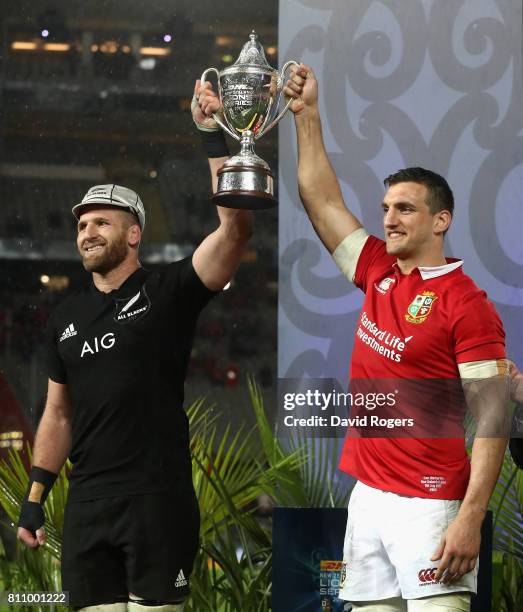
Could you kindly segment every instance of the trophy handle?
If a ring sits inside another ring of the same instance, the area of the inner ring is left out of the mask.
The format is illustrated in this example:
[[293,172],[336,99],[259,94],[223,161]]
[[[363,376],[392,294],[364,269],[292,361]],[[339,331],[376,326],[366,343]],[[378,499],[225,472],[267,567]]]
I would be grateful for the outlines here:
[[[256,139],[267,132],[271,129],[278,123],[288,110],[291,103],[293,102],[294,98],[290,98],[283,109],[267,127],[260,133],[260,132],[256,135]],[[280,77],[282,85],[283,87],[283,81],[285,77],[285,72],[290,66],[295,65],[299,67],[299,63],[293,60],[289,60],[291,61],[286,62],[281,70]]]
[[[230,129],[226,123],[222,119],[218,113],[213,113],[212,117],[220,127],[230,135],[230,136],[239,141],[240,137]],[[203,72],[200,79],[202,87],[206,81],[208,72],[215,72],[217,76],[218,93],[220,101],[223,106],[219,76],[219,72],[215,67],[210,67]]]

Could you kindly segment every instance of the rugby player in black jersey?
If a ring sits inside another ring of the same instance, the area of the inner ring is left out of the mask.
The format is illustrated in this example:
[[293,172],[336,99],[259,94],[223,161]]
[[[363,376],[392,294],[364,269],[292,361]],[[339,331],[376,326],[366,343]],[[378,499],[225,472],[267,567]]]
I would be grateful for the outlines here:
[[[187,418],[183,409],[183,385],[198,315],[210,298],[227,284],[236,270],[252,230],[251,212],[218,207],[219,225],[188,258],[172,263],[161,270],[149,271],[139,264],[139,246],[145,223],[145,210],[137,192],[111,183],[92,187],[72,211],[78,220],[77,247],[90,278],[85,288],[68,296],[53,313],[48,324],[48,393],[45,409],[37,431],[28,490],[20,513],[18,537],[33,549],[45,543],[43,504],[67,456],[73,463],[63,528],[62,589],[69,591],[71,606],[86,610],[181,611],[188,592],[188,582],[198,545],[199,513],[192,482]],[[200,83],[196,82],[192,113],[207,150],[214,189],[217,170],[229,155],[222,132],[208,116],[218,105],[208,85],[199,101]]]

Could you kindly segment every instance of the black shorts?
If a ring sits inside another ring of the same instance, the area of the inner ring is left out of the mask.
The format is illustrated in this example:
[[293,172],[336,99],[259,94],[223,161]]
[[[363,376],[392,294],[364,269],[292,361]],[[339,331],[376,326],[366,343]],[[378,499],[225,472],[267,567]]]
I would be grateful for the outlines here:
[[197,501],[192,486],[160,493],[68,503],[65,509],[62,554],[62,589],[69,592],[71,606],[80,607],[128,600],[128,593],[132,593],[142,598],[166,603],[181,601],[189,594],[189,578],[199,545],[199,511]]

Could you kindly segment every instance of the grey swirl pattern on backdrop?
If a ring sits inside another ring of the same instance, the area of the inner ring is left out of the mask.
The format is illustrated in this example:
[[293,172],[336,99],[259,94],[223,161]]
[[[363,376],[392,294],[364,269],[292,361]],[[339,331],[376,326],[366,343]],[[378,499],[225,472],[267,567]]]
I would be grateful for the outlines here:
[[[447,238],[446,254],[465,259],[465,270],[488,294],[504,320],[509,354],[523,368],[523,106],[521,83],[521,48],[522,14],[521,0],[284,0],[280,2],[279,41],[280,64],[290,58],[310,64],[319,79],[323,128],[327,149],[340,181],[347,204],[371,232],[383,237],[380,206],[384,190],[381,179],[403,166],[422,165],[445,175],[456,197],[456,215]],[[342,277],[312,229],[297,194],[295,133],[292,116],[280,122],[279,149],[280,250],[278,370],[280,378],[333,377],[346,387],[354,331],[363,295]]]

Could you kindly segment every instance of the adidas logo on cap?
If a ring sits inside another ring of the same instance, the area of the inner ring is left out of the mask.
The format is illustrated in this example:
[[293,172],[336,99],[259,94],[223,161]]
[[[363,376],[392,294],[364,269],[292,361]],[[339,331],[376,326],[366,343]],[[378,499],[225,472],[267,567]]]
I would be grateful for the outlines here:
[[67,326],[65,330],[63,332],[59,340],[61,342],[68,338],[72,337],[76,335],[77,335],[77,331],[74,329],[74,325],[72,322],[71,324]]
[[184,575],[183,570],[181,569],[178,575],[174,586],[178,588],[183,586],[187,586],[188,582]]

